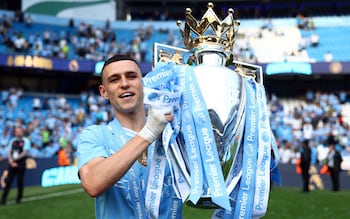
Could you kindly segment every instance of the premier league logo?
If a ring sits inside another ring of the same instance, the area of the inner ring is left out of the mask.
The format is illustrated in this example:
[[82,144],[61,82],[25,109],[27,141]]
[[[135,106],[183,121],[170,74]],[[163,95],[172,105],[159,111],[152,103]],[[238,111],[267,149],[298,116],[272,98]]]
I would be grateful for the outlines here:
[[[233,17],[234,10],[229,9],[227,17],[222,20],[218,18],[213,9],[213,3],[208,3],[208,9],[199,22],[193,17],[191,9],[186,9],[185,25],[181,21],[177,22],[185,48],[179,48],[156,43],[154,48],[154,70],[147,75],[144,80],[146,89],[154,89],[173,94],[177,94],[178,100],[172,124],[166,127],[171,136],[163,137],[167,158],[171,164],[174,181],[174,187],[179,197],[189,205],[198,208],[216,208],[214,218],[247,218],[264,216],[267,208],[268,194],[270,187],[270,176],[275,166],[271,166],[272,153],[275,153],[275,158],[278,162],[277,148],[270,128],[265,90],[263,86],[262,67],[233,60],[232,52],[234,41],[240,22]],[[156,84],[166,85],[166,89]]]

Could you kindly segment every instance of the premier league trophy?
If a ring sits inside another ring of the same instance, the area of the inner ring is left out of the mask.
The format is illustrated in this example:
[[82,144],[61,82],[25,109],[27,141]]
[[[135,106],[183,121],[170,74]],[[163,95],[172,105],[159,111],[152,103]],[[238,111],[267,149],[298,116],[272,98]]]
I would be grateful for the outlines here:
[[174,121],[165,128],[162,140],[166,156],[171,166],[174,187],[179,197],[189,205],[198,208],[216,208],[213,218],[258,218],[265,215],[270,187],[270,177],[276,173],[276,167],[279,158],[270,125],[265,91],[263,85],[262,67],[256,65],[235,61],[232,52],[235,38],[240,22],[233,17],[234,11],[229,8],[227,18],[220,20],[214,12],[212,3],[208,3],[208,9],[199,22],[191,15],[191,9],[186,9],[186,15],[184,27],[181,21],[177,21],[185,48],[179,48],[162,44],[156,43],[154,47],[154,69],[144,77],[145,91],[145,103],[165,107],[170,104],[173,109]]

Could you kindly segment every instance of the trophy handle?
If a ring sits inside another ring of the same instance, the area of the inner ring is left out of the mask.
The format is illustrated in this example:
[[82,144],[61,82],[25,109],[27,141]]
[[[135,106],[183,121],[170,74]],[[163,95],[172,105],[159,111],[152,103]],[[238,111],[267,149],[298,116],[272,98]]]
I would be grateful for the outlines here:
[[[184,64],[188,64],[188,60],[190,60],[190,57],[195,54],[190,50],[182,48],[159,43],[154,43],[153,50],[154,48],[153,57],[153,62],[152,69],[159,63],[167,63]],[[263,84],[263,75],[262,66],[257,65],[243,62],[234,60],[228,57],[229,66],[233,66],[233,70],[238,73],[245,77],[252,77],[259,83]]]
[[192,52],[191,51],[186,49],[159,43],[154,43],[153,50],[154,50],[153,55],[153,64],[152,68],[156,67],[158,63],[162,62],[163,63],[168,63],[183,64],[187,64],[187,62],[192,54]]
[[262,66],[252,64],[239,61],[231,60],[231,62],[230,64],[234,67],[233,69],[244,77],[253,77],[257,83],[263,84],[263,75]]

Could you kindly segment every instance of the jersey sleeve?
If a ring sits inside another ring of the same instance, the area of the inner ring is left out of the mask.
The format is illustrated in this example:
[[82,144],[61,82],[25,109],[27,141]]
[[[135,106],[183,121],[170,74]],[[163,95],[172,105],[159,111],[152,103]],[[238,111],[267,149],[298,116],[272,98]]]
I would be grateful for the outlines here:
[[77,148],[78,168],[79,169],[88,162],[93,159],[97,157],[106,157],[108,156],[105,148],[103,145],[104,140],[103,137],[102,132],[100,127],[96,125],[92,125],[84,129],[80,135],[78,142]]

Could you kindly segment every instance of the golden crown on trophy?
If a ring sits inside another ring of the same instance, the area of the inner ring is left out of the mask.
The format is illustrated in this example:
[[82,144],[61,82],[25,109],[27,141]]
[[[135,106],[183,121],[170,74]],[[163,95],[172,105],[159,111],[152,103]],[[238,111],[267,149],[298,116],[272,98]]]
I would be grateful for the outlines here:
[[185,49],[197,49],[201,50],[204,46],[206,48],[211,45],[219,46],[220,50],[230,53],[232,52],[235,36],[238,30],[240,24],[240,20],[235,20],[233,16],[234,11],[231,7],[228,11],[228,16],[224,20],[220,20],[216,14],[213,9],[214,5],[210,1],[208,4],[208,9],[205,13],[199,23],[192,15],[192,10],[189,8],[186,9],[186,13],[185,26],[183,30],[181,29],[182,23],[181,21],[177,21],[177,25],[179,26],[181,35],[184,45]]

